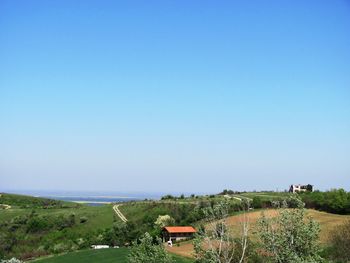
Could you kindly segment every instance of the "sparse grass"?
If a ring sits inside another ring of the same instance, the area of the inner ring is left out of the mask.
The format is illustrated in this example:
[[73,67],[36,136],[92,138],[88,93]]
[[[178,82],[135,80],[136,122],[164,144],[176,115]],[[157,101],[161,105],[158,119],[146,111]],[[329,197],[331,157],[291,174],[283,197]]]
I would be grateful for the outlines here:
[[[348,219],[350,219],[350,215],[339,215],[322,212],[310,209],[307,210],[307,215],[314,219],[316,221],[320,223],[321,228],[320,239],[321,243],[326,243],[328,239],[329,232],[335,227],[343,223]],[[267,216],[273,217],[277,215],[277,209],[266,209],[264,210],[256,211],[248,213],[248,219],[250,223],[251,227],[250,233],[254,236],[254,233],[257,229],[257,224],[256,226],[257,221],[261,216],[262,212]],[[242,222],[242,215],[235,215],[237,216],[232,216],[228,218],[228,225],[230,226],[234,233],[238,235],[240,230],[240,222]]]
[[188,240],[188,241],[181,242],[179,243],[175,243],[172,247],[166,246],[166,250],[177,255],[181,256],[185,258],[192,258],[193,256],[193,251],[194,253],[193,247],[192,240]]

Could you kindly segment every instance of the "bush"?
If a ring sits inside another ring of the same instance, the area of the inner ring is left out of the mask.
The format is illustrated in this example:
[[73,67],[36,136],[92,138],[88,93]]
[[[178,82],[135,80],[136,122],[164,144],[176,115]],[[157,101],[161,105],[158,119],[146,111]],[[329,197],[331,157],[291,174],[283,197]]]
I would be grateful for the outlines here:
[[79,222],[82,223],[86,223],[88,220],[88,218],[84,216],[82,216],[81,218],[80,216]]
[[30,218],[27,223],[27,232],[29,232],[33,233],[42,231],[47,230],[49,226],[47,220],[45,220],[42,218],[37,216],[33,216],[35,217]]
[[331,252],[333,258],[342,262],[350,262],[350,220],[347,221],[347,222],[340,226],[338,226],[331,232],[330,237],[330,241],[332,249]]
[[1,260],[1,263],[22,263],[22,261],[18,259],[14,258],[12,258],[8,260]]

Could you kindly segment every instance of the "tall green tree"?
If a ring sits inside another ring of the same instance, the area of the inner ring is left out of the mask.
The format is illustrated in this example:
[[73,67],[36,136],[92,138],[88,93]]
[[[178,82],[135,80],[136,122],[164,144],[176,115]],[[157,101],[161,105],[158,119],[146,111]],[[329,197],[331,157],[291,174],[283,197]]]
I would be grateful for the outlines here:
[[293,262],[298,263],[305,263],[322,262],[322,259],[319,254],[320,251],[318,241],[320,228],[319,224],[306,215],[306,209],[304,208],[304,204],[298,197],[294,196],[287,202],[295,204],[295,208],[288,208],[286,200],[282,202],[280,209],[276,217],[267,217],[263,214],[258,223],[258,233],[262,242],[262,246],[270,256],[272,261],[278,263],[289,263]]
[[135,241],[133,244],[131,251],[128,258],[128,263],[172,263],[173,261],[171,257],[167,252],[162,244],[160,239],[153,240],[150,234],[146,232],[142,238],[140,238],[139,242]]

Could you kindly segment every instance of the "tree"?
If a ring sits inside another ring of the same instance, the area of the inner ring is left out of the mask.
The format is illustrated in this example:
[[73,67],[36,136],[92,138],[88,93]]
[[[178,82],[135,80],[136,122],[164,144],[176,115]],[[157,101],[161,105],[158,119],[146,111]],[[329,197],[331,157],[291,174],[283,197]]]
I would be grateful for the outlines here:
[[128,262],[131,263],[172,263],[173,261],[170,255],[166,251],[159,238],[154,242],[150,234],[146,232],[140,240],[139,243],[137,241],[133,242],[133,246],[130,253],[128,257]]
[[254,196],[252,202],[252,204],[253,208],[257,209],[262,208],[263,204],[262,199],[258,196]]
[[258,233],[262,242],[262,246],[271,257],[273,262],[280,263],[287,263],[291,262],[302,263],[321,262],[322,259],[319,255],[320,250],[319,249],[318,239],[320,229],[319,224],[310,218],[306,218],[306,211],[304,208],[304,204],[297,196],[292,196],[288,203],[296,204],[296,208],[288,208],[286,200],[282,202],[281,209],[276,217],[268,218],[263,214],[258,223]]
[[162,196],[161,199],[162,200],[175,199],[175,197],[169,194],[168,195]]
[[[242,225],[241,235],[239,238],[235,238],[228,228],[227,222],[227,218],[229,214],[229,202],[226,200],[211,207],[203,209],[203,212],[205,216],[205,227],[200,230],[194,240],[194,246],[196,262],[201,263],[220,263],[243,262],[245,258],[248,245],[248,237],[249,223],[245,212],[242,216]],[[247,210],[249,207],[249,203],[244,203],[243,205]]]
[[156,226],[156,227],[161,229],[166,226],[170,226],[175,224],[175,219],[168,215],[159,215],[157,219],[154,223]]

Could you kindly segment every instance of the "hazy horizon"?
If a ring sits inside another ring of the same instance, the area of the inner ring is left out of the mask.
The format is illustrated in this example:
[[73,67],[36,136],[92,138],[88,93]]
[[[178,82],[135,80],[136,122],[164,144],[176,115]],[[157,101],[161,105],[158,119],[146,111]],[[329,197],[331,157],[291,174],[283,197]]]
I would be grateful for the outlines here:
[[0,189],[25,190],[100,191],[182,193],[215,193],[225,189],[240,190],[284,190],[291,184],[312,184],[317,189],[350,188],[350,5],[348,1],[181,1],[43,1],[2,0],[0,7]]

